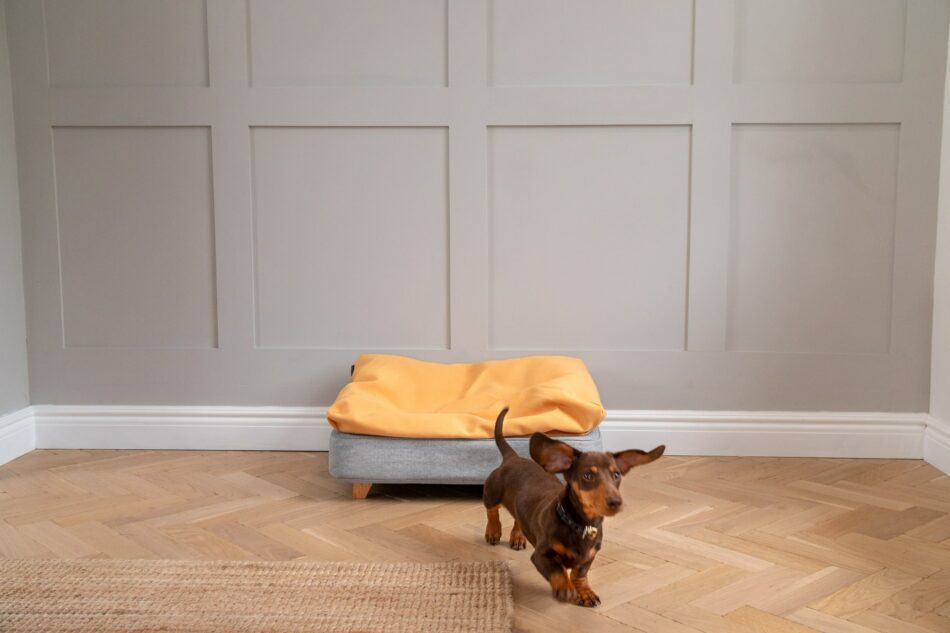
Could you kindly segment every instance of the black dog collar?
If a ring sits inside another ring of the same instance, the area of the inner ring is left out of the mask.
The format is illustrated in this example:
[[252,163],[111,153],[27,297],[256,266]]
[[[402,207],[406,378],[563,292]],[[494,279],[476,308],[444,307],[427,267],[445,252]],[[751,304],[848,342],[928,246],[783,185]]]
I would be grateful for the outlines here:
[[559,517],[562,521],[585,539],[591,538],[596,538],[598,531],[598,527],[591,525],[582,525],[573,520],[568,514],[560,502],[558,502],[556,506],[556,510]]

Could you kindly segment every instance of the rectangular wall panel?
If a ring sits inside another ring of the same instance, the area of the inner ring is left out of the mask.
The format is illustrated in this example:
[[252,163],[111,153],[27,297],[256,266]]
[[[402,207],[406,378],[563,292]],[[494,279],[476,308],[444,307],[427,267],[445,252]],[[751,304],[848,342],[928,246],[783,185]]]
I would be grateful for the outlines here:
[[71,347],[207,348],[216,346],[215,277],[210,142],[208,128],[55,128],[54,137],[65,345]]
[[418,85],[445,86],[447,69],[446,0],[403,0],[396,2],[385,0],[249,0],[249,42],[253,86],[325,85]]
[[552,2],[548,0],[490,0],[490,40],[491,80],[494,85],[585,85],[683,84],[691,81],[693,3],[689,0],[588,0],[584,2]]
[[258,345],[262,347],[370,349],[389,348],[445,348],[447,344],[447,136],[445,128],[287,128],[253,128],[255,259]]
[[59,87],[208,86],[208,67],[205,0],[45,0],[45,20],[49,62],[50,84]]
[[688,126],[508,127],[491,129],[489,186],[492,218],[492,343],[499,349],[545,349],[680,350],[684,347],[689,171],[689,130]]
[[729,296],[729,348],[735,350],[811,353],[888,353],[889,346],[899,129],[895,124],[862,125],[740,125],[733,128],[733,204]]
[[903,72],[906,12],[906,0],[736,0],[735,80],[739,82],[856,83],[900,82]]

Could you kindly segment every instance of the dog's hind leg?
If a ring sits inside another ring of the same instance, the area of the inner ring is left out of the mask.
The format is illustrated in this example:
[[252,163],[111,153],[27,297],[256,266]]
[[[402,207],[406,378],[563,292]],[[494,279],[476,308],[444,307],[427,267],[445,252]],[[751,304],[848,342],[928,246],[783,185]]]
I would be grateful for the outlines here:
[[487,522],[485,534],[485,541],[491,545],[496,545],[500,541],[502,531],[499,514],[499,506],[494,506],[496,507],[487,508]]
[[493,471],[486,480],[483,490],[483,502],[487,511],[487,524],[485,534],[485,540],[491,545],[495,545],[500,541],[502,532],[499,511],[502,500],[502,490],[500,478],[498,471]]
[[526,538],[517,519],[515,519],[515,522],[510,534],[509,543],[511,549],[517,550],[521,550],[525,549],[527,542]]

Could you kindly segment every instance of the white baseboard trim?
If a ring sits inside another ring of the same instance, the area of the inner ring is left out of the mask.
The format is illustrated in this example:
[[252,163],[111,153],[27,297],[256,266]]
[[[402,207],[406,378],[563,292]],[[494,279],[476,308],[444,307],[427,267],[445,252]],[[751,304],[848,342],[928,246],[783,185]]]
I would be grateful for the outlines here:
[[[611,410],[601,427],[608,450],[668,444],[668,454],[691,455],[725,455],[922,458],[927,415],[923,414],[882,413],[663,411]],[[38,448],[95,448],[281,450],[327,450],[330,429],[324,407],[89,406],[40,405],[32,407]]]
[[[610,410],[601,427],[606,449],[647,448],[666,443],[668,455],[697,455],[880,458],[922,458],[950,475],[950,424],[924,414],[900,413],[664,411]],[[65,406],[59,405],[36,405],[0,417],[0,465],[36,448],[74,449],[327,450],[331,427],[326,420],[326,407],[128,406],[103,405]]]
[[325,407],[140,406],[78,406],[39,405],[33,407],[37,448],[241,450],[291,450],[312,451],[327,450],[330,430]]
[[647,449],[659,444],[667,444],[667,454],[688,455],[871,458],[921,458],[923,454],[923,439],[927,416],[915,413],[783,412],[652,411],[614,411],[609,412],[601,427],[607,450],[616,450],[633,447]]
[[0,416],[0,465],[7,463],[35,449],[34,421],[32,407],[26,408],[9,413]]
[[924,444],[924,459],[929,463],[946,474],[950,475],[950,423],[928,415]]

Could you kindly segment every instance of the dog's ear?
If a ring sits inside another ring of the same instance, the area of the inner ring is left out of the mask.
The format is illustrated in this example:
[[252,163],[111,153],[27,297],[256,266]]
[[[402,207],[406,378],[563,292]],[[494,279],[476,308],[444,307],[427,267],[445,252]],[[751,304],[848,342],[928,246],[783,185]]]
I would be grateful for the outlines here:
[[565,471],[569,469],[580,452],[564,442],[554,440],[542,433],[536,432],[531,437],[529,445],[532,459],[550,473],[556,473]]
[[625,475],[631,468],[652,462],[662,456],[665,450],[665,445],[661,445],[648,452],[637,449],[633,449],[613,454],[616,464]]

